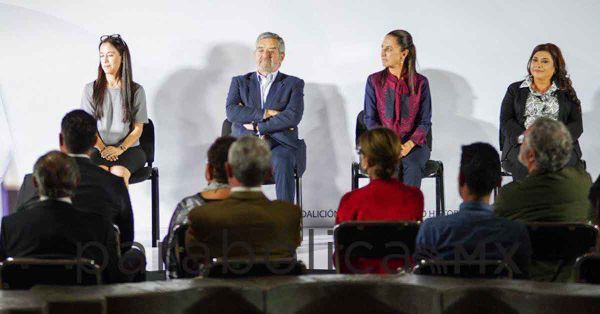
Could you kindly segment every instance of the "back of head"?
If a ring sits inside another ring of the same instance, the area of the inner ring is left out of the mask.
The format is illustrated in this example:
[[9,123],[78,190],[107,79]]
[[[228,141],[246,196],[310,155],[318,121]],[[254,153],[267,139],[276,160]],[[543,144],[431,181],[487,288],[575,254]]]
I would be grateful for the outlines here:
[[570,159],[572,148],[572,139],[568,130],[562,122],[543,117],[540,117],[531,125],[526,135],[525,141],[521,148],[527,151],[532,150],[535,154],[536,171],[540,173],[553,172],[557,171],[564,167]]
[[228,153],[228,161],[233,171],[233,175],[237,180],[241,182],[243,186],[250,187],[260,186],[263,182],[265,177],[271,169],[271,152],[267,143],[263,140],[254,136],[249,135],[241,137],[232,144]]
[[487,143],[478,142],[468,145],[462,146],[462,150],[460,168],[460,174],[471,193],[480,197],[485,196],[491,193],[501,179],[501,170],[500,161],[498,153],[494,147]]
[[376,128],[367,131],[360,136],[359,141],[359,153],[368,159],[368,167],[373,167],[377,177],[381,179],[390,179],[397,170],[400,162],[401,147],[401,143],[397,135],[391,130],[387,128]]
[[97,123],[94,117],[82,110],[73,110],[64,116],[61,123],[61,133],[63,137],[64,144],[69,153],[76,154],[86,154],[94,145],[96,141],[97,127]]
[[50,151],[38,159],[35,164],[33,176],[37,186],[39,195],[51,198],[56,198],[67,197],[72,195],[79,181],[79,171],[77,165],[73,159],[64,153],[57,151]]
[[216,139],[215,141],[210,147],[207,153],[208,161],[209,165],[211,165],[214,171],[213,175],[215,180],[220,183],[228,183],[227,174],[225,170],[225,164],[228,160],[228,152],[231,146],[236,140],[236,138],[231,136],[223,136]]

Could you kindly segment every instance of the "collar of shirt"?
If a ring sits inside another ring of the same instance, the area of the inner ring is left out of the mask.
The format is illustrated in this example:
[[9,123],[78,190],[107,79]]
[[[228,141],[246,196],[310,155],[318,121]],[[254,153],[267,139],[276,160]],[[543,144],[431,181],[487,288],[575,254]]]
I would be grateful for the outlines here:
[[69,153],[68,156],[73,157],[85,158],[90,159],[90,157],[86,154],[73,154]]
[[241,187],[233,187],[231,188],[231,192],[262,192],[262,187],[243,187],[239,186]]
[[[270,89],[279,72],[280,71],[275,71],[277,72],[270,73],[265,76],[261,75],[258,71],[257,75],[260,87],[261,99],[261,107],[265,108],[264,107]],[[270,78],[269,82],[266,78]]]
[[[64,202],[70,204],[72,204],[72,201],[70,197],[62,197],[60,198],[56,198],[52,200],[54,200]],[[40,196],[39,200],[42,201],[49,200],[52,199],[46,196]]]
[[533,95],[538,96],[553,95],[555,91],[559,90],[555,82],[553,81],[550,87],[545,93],[541,93],[533,89],[533,80],[532,76],[528,75],[520,86],[520,88],[529,88],[530,91]]
[[470,211],[487,212],[492,213],[493,209],[491,205],[485,203],[473,201],[468,201],[470,202],[465,202],[461,203],[459,209],[461,212],[464,211]]
[[271,81],[269,82],[273,82],[277,76],[279,72],[280,71],[278,71],[271,73],[268,74],[264,76],[257,71],[257,73],[256,71],[257,77],[260,83],[262,83],[262,80],[270,76],[271,77]]

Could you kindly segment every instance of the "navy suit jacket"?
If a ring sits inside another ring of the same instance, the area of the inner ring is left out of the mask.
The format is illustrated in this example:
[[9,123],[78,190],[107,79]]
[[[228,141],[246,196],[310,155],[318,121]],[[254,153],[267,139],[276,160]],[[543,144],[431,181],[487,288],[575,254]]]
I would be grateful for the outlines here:
[[[256,72],[251,72],[244,75],[233,77],[226,102],[226,112],[227,118],[232,124],[232,135],[236,137],[249,134],[254,136],[254,132],[245,129],[243,124],[258,122],[258,129],[260,133],[268,136],[279,143],[295,148],[299,147],[298,134],[298,125],[301,120],[304,109],[303,93],[304,83],[302,79],[279,72],[271,86],[265,102],[264,108],[261,108],[260,84]],[[280,111],[277,115],[263,120],[265,108]]]

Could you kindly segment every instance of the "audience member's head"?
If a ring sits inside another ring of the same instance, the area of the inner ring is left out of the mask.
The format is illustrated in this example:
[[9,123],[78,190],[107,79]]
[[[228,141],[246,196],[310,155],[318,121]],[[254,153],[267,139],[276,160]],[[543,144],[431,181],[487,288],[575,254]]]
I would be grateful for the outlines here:
[[34,184],[38,190],[38,195],[56,199],[54,198],[70,197],[78,184],[80,176],[77,165],[73,159],[64,153],[57,151],[50,151],[38,159],[34,166],[33,178]]
[[498,153],[494,147],[486,143],[477,142],[469,145],[462,146],[462,150],[459,177],[459,191],[461,196],[465,201],[470,200],[481,200],[485,197],[489,196],[493,189],[501,184],[501,166]]
[[97,123],[94,117],[82,110],[73,110],[65,115],[62,120],[61,125],[60,143],[61,149],[64,153],[79,154],[88,154],[91,149],[94,145],[96,141],[97,127]]
[[368,173],[371,178],[383,179],[386,180],[391,178],[395,174],[399,167],[401,150],[401,143],[398,137],[392,130],[385,128],[377,128],[364,132],[359,138],[359,153],[361,156],[361,167]]
[[568,130],[562,122],[543,117],[540,117],[526,130],[523,143],[520,148],[519,161],[528,168],[528,172],[544,173],[557,171],[564,167],[568,162],[570,158],[572,150],[572,139]]
[[232,144],[228,153],[228,160],[226,166],[226,170],[229,178],[229,182],[231,186],[241,185],[247,187],[255,187],[260,186],[271,173],[271,152],[268,144],[263,140],[257,137],[248,135],[241,137]]
[[227,174],[225,170],[225,163],[227,162],[228,152],[230,147],[236,140],[236,138],[231,136],[224,136],[216,139],[214,143],[210,147],[207,153],[208,161],[205,172],[206,180],[210,182],[215,181],[219,183],[228,184],[228,179]]

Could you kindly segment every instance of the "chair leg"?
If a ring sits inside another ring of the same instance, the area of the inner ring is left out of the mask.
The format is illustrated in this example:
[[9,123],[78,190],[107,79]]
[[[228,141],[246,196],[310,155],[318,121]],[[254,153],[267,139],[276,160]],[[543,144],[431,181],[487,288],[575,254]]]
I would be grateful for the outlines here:
[[359,179],[358,176],[358,166],[356,163],[352,163],[352,167],[351,172],[352,176],[351,181],[352,179],[351,186],[351,190],[359,189],[358,188]]
[[301,209],[303,208],[302,191],[302,178],[300,177],[296,179],[296,193],[297,207],[298,205]]
[[438,173],[435,178],[436,184],[435,182],[436,188],[436,217],[439,217],[441,214],[441,178],[439,174],[440,173]]
[[440,191],[441,199],[440,198],[441,215],[444,216],[445,214],[445,196],[444,177],[444,171],[443,164],[441,164],[440,167]]
[[157,247],[157,243],[160,237],[159,222],[159,175],[158,168],[154,167],[152,170],[151,183],[151,199],[152,205],[151,203],[152,211],[152,247]]

